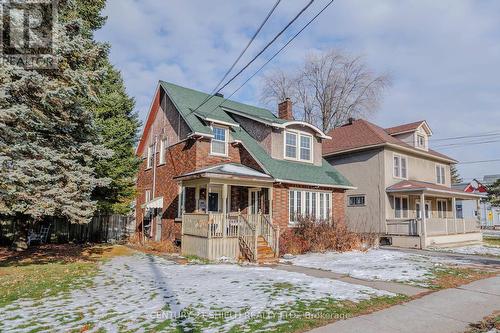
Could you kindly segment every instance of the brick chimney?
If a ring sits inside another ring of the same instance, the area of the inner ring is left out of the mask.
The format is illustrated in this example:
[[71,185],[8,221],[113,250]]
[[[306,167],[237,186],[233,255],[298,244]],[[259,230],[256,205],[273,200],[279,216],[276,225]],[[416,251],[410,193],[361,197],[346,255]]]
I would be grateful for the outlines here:
[[278,104],[278,117],[285,120],[293,120],[292,105],[291,99],[287,97],[285,100]]

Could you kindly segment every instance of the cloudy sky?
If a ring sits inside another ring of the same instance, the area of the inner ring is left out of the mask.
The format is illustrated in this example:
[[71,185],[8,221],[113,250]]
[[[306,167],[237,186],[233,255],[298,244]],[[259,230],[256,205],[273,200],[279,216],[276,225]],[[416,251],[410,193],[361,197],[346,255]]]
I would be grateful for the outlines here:
[[[380,109],[369,120],[385,127],[426,118],[434,132],[431,144],[440,151],[464,162],[500,159],[500,1],[422,0],[409,1],[389,0],[337,0],[313,24],[265,69],[294,68],[303,61],[305,55],[311,52],[338,48],[350,53],[362,56],[375,72],[391,74],[393,85],[386,92]],[[244,46],[276,0],[231,1],[173,0],[109,0],[105,13],[109,18],[105,27],[97,33],[97,39],[111,43],[111,60],[122,73],[129,93],[136,99],[136,106],[142,120],[145,119],[156,85],[159,79],[210,92]],[[283,0],[248,52],[248,57],[254,54],[306,4],[307,0]],[[317,0],[283,38],[238,80],[223,91],[227,96],[237,87],[325,4],[327,0]],[[459,164],[461,175],[467,180],[487,174],[500,173],[500,162]],[[257,75],[233,99],[259,105],[259,89],[261,82]],[[439,139],[475,135],[489,136],[452,140]]]

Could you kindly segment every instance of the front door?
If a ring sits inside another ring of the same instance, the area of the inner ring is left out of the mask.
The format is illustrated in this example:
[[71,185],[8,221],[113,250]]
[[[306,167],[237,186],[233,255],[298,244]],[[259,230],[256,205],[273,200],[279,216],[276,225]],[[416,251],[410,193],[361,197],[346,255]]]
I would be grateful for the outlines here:
[[[425,204],[425,216],[427,220],[430,216],[430,202],[426,201]],[[419,220],[421,217],[421,207],[420,202],[417,201],[416,204],[416,215]]]
[[250,189],[249,192],[249,204],[250,214],[258,214],[259,211],[261,207],[260,206],[260,200],[261,190],[259,189]]
[[221,189],[222,188],[213,186],[209,188],[208,199],[208,211],[211,212],[220,212],[221,210],[221,197],[222,197],[221,193]]

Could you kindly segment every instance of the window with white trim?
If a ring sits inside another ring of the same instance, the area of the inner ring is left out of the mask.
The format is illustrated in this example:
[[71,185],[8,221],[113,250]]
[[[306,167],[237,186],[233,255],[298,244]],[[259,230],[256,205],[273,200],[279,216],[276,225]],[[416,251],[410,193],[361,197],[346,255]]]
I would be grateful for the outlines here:
[[329,221],[331,214],[331,193],[327,192],[315,191],[293,190],[289,190],[289,221],[291,225],[297,223],[300,217],[310,218],[319,221]]
[[284,135],[284,155],[286,159],[298,160],[299,161],[312,162],[313,158],[313,136],[309,134],[298,131],[285,130]]
[[152,167],[154,163],[154,145],[150,145],[147,150],[147,167],[148,169]]
[[437,184],[444,184],[446,183],[446,179],[445,172],[446,168],[445,166],[440,164],[436,164],[436,180]]
[[149,203],[147,202],[151,201],[151,190],[145,190],[145,203]]
[[425,136],[421,134],[417,134],[416,141],[417,139],[417,147],[422,149],[426,149],[426,140]]
[[211,154],[216,155],[218,155],[227,156],[228,144],[228,129],[223,127],[217,126],[213,126],[212,128],[214,137],[212,138],[211,143]]
[[438,199],[437,202],[437,206],[438,218],[446,218],[447,216],[447,201],[442,199]]
[[409,200],[407,196],[394,196],[394,217],[397,218],[408,218],[408,200]]
[[365,195],[351,195],[353,196],[348,196],[348,206],[354,207],[361,206],[365,206]]
[[295,159],[297,158],[297,134],[290,132],[286,131],[285,134],[285,156],[286,158]]
[[160,142],[160,149],[159,164],[164,164],[166,161],[166,150],[168,146],[168,142],[167,138],[163,138]]
[[407,161],[407,160],[406,156],[395,154],[393,156],[393,175],[395,178],[399,178],[406,179],[408,178]]

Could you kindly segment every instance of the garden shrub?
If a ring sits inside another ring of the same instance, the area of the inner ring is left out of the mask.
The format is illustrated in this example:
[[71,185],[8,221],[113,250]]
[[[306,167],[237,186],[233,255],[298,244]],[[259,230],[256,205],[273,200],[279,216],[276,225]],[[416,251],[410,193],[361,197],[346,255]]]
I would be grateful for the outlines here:
[[345,224],[341,223],[332,223],[329,221],[319,221],[309,218],[300,218],[296,227],[292,228],[287,228],[280,236],[280,255],[287,253],[292,254],[300,254],[308,252],[315,252],[336,251],[341,252],[359,249],[366,249],[374,244],[373,235],[362,235],[349,231]]

